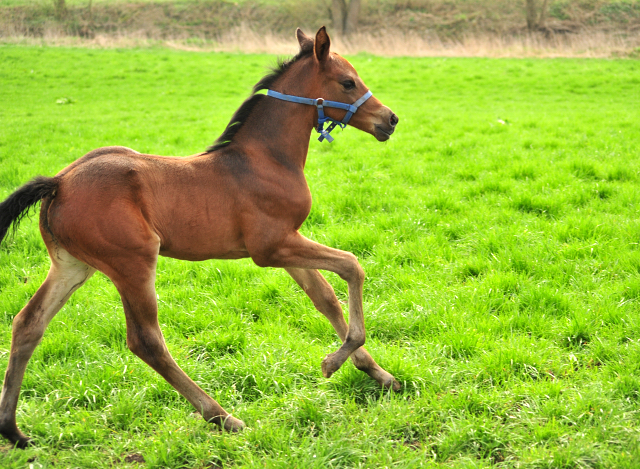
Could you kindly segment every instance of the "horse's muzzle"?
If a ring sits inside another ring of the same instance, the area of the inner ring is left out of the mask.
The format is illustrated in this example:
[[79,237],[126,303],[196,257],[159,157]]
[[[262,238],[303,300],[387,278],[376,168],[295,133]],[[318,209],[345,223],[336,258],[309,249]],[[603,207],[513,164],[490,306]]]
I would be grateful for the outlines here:
[[395,130],[396,125],[398,124],[399,120],[398,116],[391,112],[387,122],[383,124],[375,124],[375,136],[378,141],[384,141],[388,140]]

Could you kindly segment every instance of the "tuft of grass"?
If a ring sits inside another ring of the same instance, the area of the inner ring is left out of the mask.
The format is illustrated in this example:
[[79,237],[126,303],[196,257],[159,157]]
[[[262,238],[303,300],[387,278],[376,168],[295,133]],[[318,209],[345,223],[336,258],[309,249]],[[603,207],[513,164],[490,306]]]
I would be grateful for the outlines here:
[[591,328],[584,319],[577,316],[574,316],[571,320],[570,325],[564,330],[561,341],[563,346],[570,349],[579,349],[584,347],[590,343],[592,334]]
[[528,194],[522,194],[515,199],[512,203],[513,208],[521,212],[544,216],[552,218],[562,209],[556,200],[544,197],[537,196],[532,196]]
[[574,175],[581,179],[599,179],[598,172],[594,164],[584,161],[575,161],[571,163],[570,168]]

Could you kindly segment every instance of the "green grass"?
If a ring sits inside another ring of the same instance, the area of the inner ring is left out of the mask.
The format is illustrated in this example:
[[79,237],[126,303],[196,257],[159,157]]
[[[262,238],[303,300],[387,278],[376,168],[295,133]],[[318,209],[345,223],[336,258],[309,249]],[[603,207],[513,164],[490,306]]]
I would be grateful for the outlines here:
[[[386,394],[349,362],[329,380],[321,378],[320,361],[339,344],[329,325],[283,271],[257,268],[250,260],[192,263],[161,259],[157,281],[161,321],[169,349],[186,372],[226,408],[249,424],[239,436],[222,433],[192,415],[190,405],[127,349],[121,304],[113,285],[99,273],[77,292],[53,321],[27,370],[18,411],[18,425],[36,440],[36,447],[23,451],[1,448],[1,467],[126,467],[125,456],[142,453],[148,468],[281,467],[437,467],[632,468],[640,466],[640,257],[639,62],[588,60],[389,59],[364,55],[350,58],[375,95],[398,114],[401,122],[393,139],[384,145],[352,128],[338,133],[332,145],[312,140],[306,173],[315,201],[302,233],[320,242],[356,253],[367,273],[364,296],[369,351],[405,385],[401,394]],[[149,50],[94,50],[0,47],[0,200],[36,174],[51,175],[95,147],[120,143],[146,153],[185,155],[203,150],[221,133],[230,116],[275,57]],[[12,319],[45,278],[49,263],[33,217],[0,252],[0,369],[6,368]],[[341,299],[346,299],[346,285],[334,275],[327,275]]]

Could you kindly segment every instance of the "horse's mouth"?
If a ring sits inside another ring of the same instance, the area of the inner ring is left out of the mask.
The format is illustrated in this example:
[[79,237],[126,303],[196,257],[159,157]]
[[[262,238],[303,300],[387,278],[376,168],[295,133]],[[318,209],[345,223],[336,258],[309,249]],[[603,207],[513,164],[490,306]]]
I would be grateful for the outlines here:
[[395,129],[395,128],[386,129],[381,126],[377,125],[375,125],[375,133],[374,135],[378,141],[385,141],[389,140]]

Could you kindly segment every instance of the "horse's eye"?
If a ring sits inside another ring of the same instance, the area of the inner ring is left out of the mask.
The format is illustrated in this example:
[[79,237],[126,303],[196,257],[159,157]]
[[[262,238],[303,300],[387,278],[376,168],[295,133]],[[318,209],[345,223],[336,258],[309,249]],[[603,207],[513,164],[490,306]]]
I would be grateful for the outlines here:
[[343,82],[342,81],[342,86],[347,90],[351,90],[355,88],[356,86],[354,81],[352,80],[347,80]]

